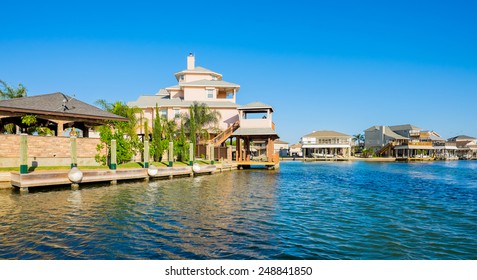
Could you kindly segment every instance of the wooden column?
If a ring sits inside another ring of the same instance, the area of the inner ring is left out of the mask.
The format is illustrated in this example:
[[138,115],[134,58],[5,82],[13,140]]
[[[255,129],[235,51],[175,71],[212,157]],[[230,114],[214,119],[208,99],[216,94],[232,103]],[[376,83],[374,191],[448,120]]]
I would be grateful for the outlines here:
[[236,137],[236,161],[239,162],[241,161],[241,139],[240,137]]
[[20,174],[27,174],[28,172],[28,153],[27,138],[27,134],[21,134],[20,137]]
[[270,138],[268,138],[267,145],[267,159],[268,161],[272,161],[273,159],[273,155],[274,149],[273,140]]
[[144,168],[149,168],[149,141],[144,141]]
[[169,142],[168,158],[169,162],[168,166],[171,167],[173,166],[174,155],[173,154],[173,142]]
[[113,139],[111,141],[111,151],[110,168],[112,170],[116,170],[117,164],[117,154],[116,141],[117,140]]
[[62,136],[64,131],[64,122],[62,121],[57,121],[57,135],[55,136]]
[[71,148],[71,168],[76,167],[77,167],[77,143],[76,138],[77,137],[73,136],[71,138],[70,136]]
[[190,142],[189,145],[189,165],[192,166],[194,161],[194,146],[193,142]]

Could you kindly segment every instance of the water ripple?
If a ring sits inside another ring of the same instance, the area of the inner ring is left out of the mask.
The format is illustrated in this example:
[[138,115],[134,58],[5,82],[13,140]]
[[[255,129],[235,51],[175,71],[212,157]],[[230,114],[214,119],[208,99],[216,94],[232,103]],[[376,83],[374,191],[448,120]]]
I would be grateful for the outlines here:
[[57,189],[53,191],[34,191],[26,195],[0,190],[0,258],[5,259],[475,259],[477,255],[477,183],[476,162],[453,162],[404,164],[400,163],[283,163],[279,172],[255,170],[232,172],[192,178],[82,188],[76,191]]

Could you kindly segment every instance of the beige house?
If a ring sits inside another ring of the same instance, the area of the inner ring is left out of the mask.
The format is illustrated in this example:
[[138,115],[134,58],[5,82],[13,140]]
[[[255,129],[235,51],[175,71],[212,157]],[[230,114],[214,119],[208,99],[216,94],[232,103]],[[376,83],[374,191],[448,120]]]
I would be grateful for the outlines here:
[[[272,162],[279,157],[274,152],[274,141],[278,138],[272,118],[273,110],[271,106],[262,103],[256,102],[241,106],[235,102],[240,85],[223,80],[222,74],[213,71],[200,66],[196,66],[194,56],[191,52],[187,58],[187,68],[174,74],[178,84],[161,89],[154,95],[141,95],[136,101],[128,102],[128,106],[141,108],[143,120],[147,119],[151,129],[156,115],[156,105],[159,115],[170,120],[180,116],[189,114],[189,107],[195,102],[204,103],[211,109],[219,112],[221,117],[217,128],[209,127],[211,138],[207,143],[200,143],[204,146],[209,143],[215,145],[214,157],[221,153],[218,149],[226,149],[225,144],[228,139],[234,138],[236,143],[234,152],[236,161],[250,161],[253,157],[253,143],[263,143],[265,150],[262,160]],[[144,135],[144,131],[140,127],[137,134]]]
[[448,139],[448,142],[455,143],[456,147],[456,156],[460,159],[477,159],[477,138],[472,137],[464,135],[460,135],[452,138]]
[[323,130],[324,131],[315,131],[302,137],[301,141],[303,153],[303,157],[308,158],[319,158],[323,159],[332,158],[337,158],[346,159],[350,157],[351,151],[352,140],[352,136],[341,133],[340,132]]
[[297,143],[296,144],[292,144],[289,149],[289,155],[292,156],[302,157],[303,156],[302,145],[303,144]]
[[[127,105],[131,107],[137,107],[143,109],[143,120],[147,119],[150,127],[156,114],[155,109],[157,104],[159,111],[159,115],[169,120],[184,114],[188,114],[189,107],[195,102],[204,103],[221,114],[221,118],[218,129],[225,130],[239,120],[236,99],[236,95],[240,88],[239,84],[224,81],[221,74],[200,66],[195,66],[195,56],[191,53],[187,58],[187,68],[174,74],[178,84],[161,89],[155,95],[142,95],[135,101],[128,102]],[[143,134],[142,127],[138,133]]]
[[280,156],[287,156],[289,152],[289,143],[281,140],[279,139],[278,139],[274,141],[274,152],[280,154]]

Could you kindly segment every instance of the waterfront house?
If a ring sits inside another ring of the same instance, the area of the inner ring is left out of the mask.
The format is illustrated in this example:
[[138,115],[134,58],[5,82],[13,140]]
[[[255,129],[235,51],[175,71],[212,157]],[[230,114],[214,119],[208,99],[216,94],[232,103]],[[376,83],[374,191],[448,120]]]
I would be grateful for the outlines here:
[[[210,108],[220,113],[221,117],[217,129],[224,130],[234,125],[238,120],[238,104],[236,104],[236,95],[240,88],[239,84],[224,81],[221,74],[200,66],[195,66],[195,56],[191,53],[187,58],[187,68],[174,74],[178,84],[160,89],[155,95],[140,95],[136,101],[127,102],[127,105],[131,107],[137,107],[143,110],[143,121],[147,119],[151,127],[156,114],[155,110],[157,105],[159,111],[159,115],[164,118],[170,120],[185,114],[189,114],[189,107],[195,102],[204,103]],[[139,128],[138,135],[144,135],[142,128]],[[216,134],[216,130],[210,130],[212,135]]]
[[285,141],[283,141],[279,139],[278,138],[275,142],[274,140],[274,151],[275,153],[279,153],[280,156],[288,156],[289,154],[289,143]]
[[400,145],[408,141],[409,138],[398,134],[391,129],[390,127],[386,126],[372,126],[364,131],[365,133],[365,149],[373,149],[376,154],[383,156],[393,156],[391,147],[394,145]]
[[436,158],[446,160],[456,159],[456,148],[455,144],[447,141],[434,131],[425,131],[413,125],[405,124],[406,125],[386,126],[374,126],[365,130],[365,147],[373,149],[378,156],[395,157],[398,159],[411,160],[431,160]]
[[461,159],[477,159],[477,138],[476,138],[469,136],[463,135],[459,135],[448,139],[448,142],[455,143],[456,149],[456,156]]
[[303,157],[308,158],[319,158],[323,159],[332,158],[349,158],[351,153],[352,136],[334,131],[325,130],[321,131],[313,131],[312,133],[305,135],[301,138],[301,141],[303,153]]
[[[209,127],[210,140],[199,144],[203,145],[197,149],[197,156],[206,151],[205,144],[212,143],[216,149],[224,148],[228,139],[234,138],[236,145],[236,160],[251,160],[253,149],[253,143],[262,143],[266,146],[265,158],[271,161],[273,157],[273,141],[278,138],[272,118],[273,110],[271,106],[262,103],[256,102],[241,106],[236,103],[238,92],[240,88],[239,84],[223,81],[223,75],[195,64],[195,56],[191,53],[187,58],[187,68],[174,74],[178,84],[161,89],[154,95],[141,95],[136,101],[128,102],[128,106],[141,108],[143,121],[148,120],[149,127],[153,127],[153,121],[156,116],[156,105],[161,117],[171,120],[181,116],[189,114],[189,107],[195,102],[204,103],[211,109],[220,113],[219,127]],[[144,135],[143,128],[139,128],[138,135]],[[220,153],[214,152],[215,157]]]
[[292,144],[289,149],[289,155],[295,157],[301,157],[303,156],[302,145],[301,143],[295,143],[297,144]]

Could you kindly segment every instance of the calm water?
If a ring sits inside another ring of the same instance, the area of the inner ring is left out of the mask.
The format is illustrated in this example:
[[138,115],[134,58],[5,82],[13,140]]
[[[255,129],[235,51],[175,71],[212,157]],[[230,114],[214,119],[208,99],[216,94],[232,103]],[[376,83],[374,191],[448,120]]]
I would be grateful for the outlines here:
[[114,186],[86,187],[76,191],[65,189],[31,192],[25,195],[9,190],[0,191],[0,258],[17,259],[477,259],[477,161],[410,163],[305,163],[297,162],[283,163],[279,172],[257,170],[230,172],[208,176],[142,183],[127,183]]

